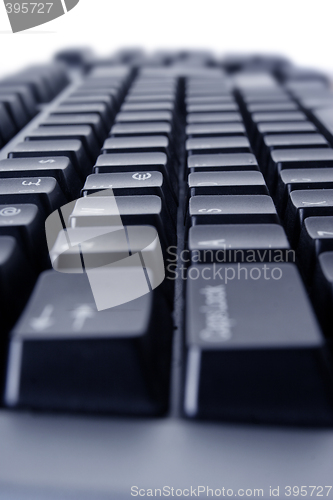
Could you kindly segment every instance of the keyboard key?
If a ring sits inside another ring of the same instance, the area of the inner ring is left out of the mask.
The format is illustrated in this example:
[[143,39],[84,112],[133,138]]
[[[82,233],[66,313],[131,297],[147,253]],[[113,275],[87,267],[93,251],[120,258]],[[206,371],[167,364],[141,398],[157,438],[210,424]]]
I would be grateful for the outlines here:
[[224,172],[199,172],[191,173],[188,178],[188,184],[191,196],[200,195],[230,195],[253,194],[269,194],[265,182],[263,175],[257,171],[226,171]]
[[101,118],[107,131],[109,130],[111,125],[112,120],[112,116],[108,108],[108,106],[102,103],[98,103],[96,104],[60,104],[56,109],[51,112],[51,116],[79,114],[83,115],[90,114],[98,114]]
[[102,104],[106,106],[110,114],[114,114],[114,106],[115,102],[111,95],[103,94],[99,92],[94,95],[80,95],[72,94],[65,99],[65,100],[61,102],[61,105],[66,105],[70,106],[79,104],[79,105]]
[[235,103],[231,102],[215,103],[217,102],[213,103],[202,103],[188,104],[186,107],[188,113],[196,113],[203,112],[201,113],[218,112],[225,112],[238,111],[238,105]]
[[244,125],[240,123],[234,122],[229,123],[223,123],[201,124],[194,124],[186,126],[186,135],[192,138],[203,137],[212,136],[210,137],[219,136],[242,136],[246,135],[246,131]]
[[297,104],[291,101],[286,101],[282,102],[274,103],[269,102],[261,103],[253,103],[248,105],[247,108],[248,112],[252,113],[267,112],[271,112],[278,111],[276,112],[293,111],[297,111],[299,108]]
[[211,104],[213,105],[218,104],[231,103],[235,102],[233,96],[229,95],[225,94],[227,95],[207,96],[201,96],[197,97],[189,96],[185,97],[185,103],[188,105],[192,105]]
[[170,163],[166,154],[162,153],[125,153],[121,154],[105,154],[98,157],[94,170],[95,173],[121,173],[126,172],[139,173],[154,169],[161,172],[166,180],[167,179],[171,187],[174,196],[176,196],[178,180],[175,170]]
[[115,118],[116,123],[126,123],[145,122],[149,122],[156,121],[158,122],[163,121],[171,123],[173,118],[171,111],[141,111],[136,112],[122,111],[117,114]]
[[240,114],[236,112],[228,112],[220,113],[189,113],[187,116],[187,124],[215,123],[236,122],[243,122]]
[[202,224],[245,223],[280,223],[271,197],[264,195],[225,195],[217,196],[195,196],[189,199],[189,215],[192,225]]
[[51,126],[49,127],[60,126],[72,126],[90,125],[93,129],[97,140],[100,145],[106,136],[106,129],[100,116],[97,114],[90,113],[92,114],[72,114],[68,115],[64,114],[50,115],[39,125],[44,127]]
[[306,121],[307,119],[306,115],[303,112],[299,111],[292,112],[282,111],[280,112],[268,112],[254,113],[251,115],[251,119],[254,123],[269,122],[276,122],[280,121],[284,122],[289,121]]
[[278,149],[298,149],[303,148],[307,149],[312,148],[319,148],[330,147],[326,139],[320,134],[311,133],[313,134],[277,134],[267,135],[263,138],[262,142],[261,155],[262,162],[267,165],[269,161],[271,152]]
[[78,199],[70,218],[70,223],[71,227],[92,227],[109,225],[112,226],[121,224],[126,225],[150,225],[156,228],[160,237],[166,245],[175,244],[175,227],[167,209],[163,206],[161,198],[155,195],[129,196],[122,196],[115,198],[106,195],[104,196],[91,196]]
[[171,136],[172,128],[170,124],[166,122],[145,122],[141,123],[119,123],[114,125],[111,129],[110,135],[113,137],[141,136],[152,135],[164,135],[170,138]]
[[39,141],[44,140],[58,140],[77,139],[82,143],[88,156],[90,157],[91,161],[95,160],[99,153],[100,149],[91,126],[86,125],[76,126],[70,125],[68,126],[56,126],[40,127],[31,131],[25,139],[30,141],[35,140]]
[[131,111],[129,112],[136,111],[173,111],[174,107],[174,103],[172,102],[160,100],[160,101],[134,103],[132,102],[125,102],[121,107],[121,112]]
[[0,178],[43,177],[53,177],[56,179],[65,195],[69,198],[77,198],[81,187],[81,183],[75,170],[68,157],[55,157],[51,158],[45,157],[43,158],[16,158],[1,160],[0,163]]
[[24,107],[26,113],[27,113],[28,117],[32,118],[36,115],[37,111],[37,104],[33,94],[28,86],[22,85],[6,85],[2,82],[0,82],[0,95],[4,94],[8,94],[8,93],[17,95],[21,101],[21,102]]
[[25,126],[29,120],[29,118],[26,113],[25,109],[22,104],[18,96],[14,94],[8,92],[7,94],[0,93],[0,103],[4,105],[11,119],[15,126],[17,131],[21,130]]
[[0,204],[4,205],[21,204],[23,203],[34,204],[42,211],[44,215],[47,215],[68,201],[65,197],[57,182],[54,178],[46,177],[37,178],[35,177],[27,177],[23,178],[1,179],[0,188]]
[[174,101],[176,96],[174,92],[172,91],[169,92],[164,94],[158,93],[154,94],[154,93],[143,95],[133,93],[133,95],[130,90],[125,98],[125,103],[130,103],[161,102],[159,101],[168,102],[172,102]]
[[325,217],[307,217],[304,221],[301,232],[297,250],[298,250],[298,255],[303,273],[308,282],[312,279],[315,262],[318,255],[324,252],[333,251],[333,216],[327,216]]
[[291,192],[295,190],[316,189],[333,189],[333,168],[298,168],[296,169],[286,169],[281,171],[278,176],[278,181],[275,196],[275,200],[279,213],[283,214],[288,201],[288,197]]
[[263,140],[264,145],[271,151],[277,149],[285,149],[289,148],[292,149],[304,147],[304,148],[319,147],[329,147],[327,140],[320,134],[312,133],[314,134],[277,134],[267,135]]
[[276,182],[278,173],[285,169],[308,168],[322,168],[333,167],[333,149],[325,148],[311,148],[305,149],[281,149],[272,151],[270,161],[268,167],[266,180],[269,188],[272,189]]
[[276,122],[258,123],[258,129],[259,133],[263,135],[276,134],[285,134],[289,133],[293,134],[298,133],[303,133],[308,132],[310,133],[318,131],[314,124],[308,121],[304,121],[302,122]]
[[240,137],[236,136],[234,137],[212,137],[198,138],[188,139],[186,142],[186,149],[189,154],[196,154],[201,153],[206,154],[213,153],[238,153],[251,152],[251,147],[249,142],[246,137]]
[[332,316],[333,292],[333,251],[321,253],[318,257],[317,264],[314,276],[315,276],[314,283],[312,284],[313,294],[313,298],[317,314],[324,332],[330,341],[332,337],[332,329],[333,325]]
[[[0,235],[0,305],[1,333],[0,346],[2,347],[6,339],[5,334],[14,323],[18,316],[21,312],[31,292],[36,276],[28,260],[20,248],[15,238],[11,236],[4,236]],[[2,376],[2,368],[0,373]]]
[[239,153],[237,154],[211,154],[193,155],[188,158],[188,167],[189,173],[197,172],[210,171],[255,170],[259,170],[258,164],[254,155],[250,153]]
[[38,209],[36,205],[28,204],[13,204],[9,205],[0,205],[0,236],[13,236],[29,261],[29,265],[38,270],[43,270],[49,266],[49,258],[46,245],[44,225],[44,215],[42,211]]
[[149,171],[145,172],[131,172],[104,174],[93,174],[87,177],[85,184],[82,190],[83,196],[85,196],[100,192],[104,189],[112,189],[115,196],[127,196],[154,195],[158,196],[162,199],[162,203],[165,204],[174,220],[176,220],[176,215],[177,207],[174,199],[168,186],[164,180],[162,173],[157,171]]
[[[172,329],[172,317],[159,288],[150,293],[146,280],[146,288],[142,287],[142,296],[133,301],[125,302],[135,279],[141,281],[144,274],[141,266],[113,270],[112,276],[118,283],[121,276],[123,286],[117,289],[110,287],[109,293],[124,297],[124,304],[97,312],[91,288],[86,274],[66,274],[50,271],[42,274],[26,309],[13,333],[10,346],[5,399],[8,405],[40,409],[48,409],[151,416],[163,414],[167,412]],[[21,362],[17,362],[18,351]]]
[[91,172],[91,163],[86,154],[81,141],[77,140],[37,140],[35,141],[27,141],[17,144],[9,154],[9,158],[24,158],[52,156],[67,156],[71,161],[80,177],[84,179],[86,175]]
[[142,136],[138,137],[134,137],[108,138],[104,143],[102,150],[102,154],[111,153],[149,152],[161,152],[167,154],[169,147],[169,142],[167,137],[163,136]]
[[208,225],[195,225],[189,229],[188,242],[188,247],[191,254],[192,263],[198,263],[202,264],[206,263],[251,262],[295,262],[295,252],[290,249],[289,243],[282,227],[277,224],[234,224]]
[[4,104],[0,102],[0,147],[1,147],[7,143],[15,134],[16,133],[16,129],[14,124],[9,115]]
[[300,190],[292,191],[289,198],[285,214],[286,231],[290,240],[294,245],[296,243],[302,226],[306,218],[312,216],[333,216],[333,189],[316,189],[318,190],[311,189],[307,190]]
[[187,416],[193,418],[208,418],[258,423],[264,422],[300,425],[330,425],[333,417],[333,402],[330,384],[330,377],[325,358],[325,344],[296,268],[293,264],[263,264],[255,264],[202,265],[189,268],[187,283],[186,329],[187,348],[184,411]]

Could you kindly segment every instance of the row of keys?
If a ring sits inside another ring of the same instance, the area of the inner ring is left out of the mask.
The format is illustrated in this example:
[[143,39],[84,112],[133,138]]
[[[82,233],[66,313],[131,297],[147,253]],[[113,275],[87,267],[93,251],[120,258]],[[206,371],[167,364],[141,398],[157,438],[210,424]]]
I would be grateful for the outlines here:
[[[158,262],[158,238],[151,237],[152,226],[157,229],[161,241],[160,258],[170,244],[175,246],[178,185],[178,165],[175,121],[178,104],[178,80],[153,82],[138,78],[134,81],[124,101],[124,92],[115,92],[121,86],[113,79],[97,84],[93,73],[57,108],[63,114],[66,107],[70,116],[88,113],[87,107],[103,121],[104,133],[96,136],[102,151],[81,191],[82,197],[63,206],[46,220],[47,236],[52,264],[56,270],[42,273],[27,307],[14,331],[10,345],[6,395],[6,403],[11,406],[151,415],[165,413],[168,407],[172,330],[172,282],[157,287],[164,277],[164,266]],[[66,143],[66,149],[61,150],[83,180],[89,172],[88,159],[78,158],[79,150],[74,151],[75,143],[79,143],[87,156],[94,156],[91,128],[87,122],[79,126],[51,125],[44,122],[20,148],[23,156],[32,143],[38,150],[44,142],[46,150],[54,139],[44,141],[48,133],[53,134],[58,128],[59,150]],[[162,91],[173,97],[166,101],[154,101],[155,105],[141,98],[139,107],[135,106],[137,96],[145,96],[147,86],[149,95]],[[93,86],[88,105],[78,94]],[[59,370],[68,381],[65,394],[60,388]],[[19,162],[17,147],[12,159],[6,161],[5,169],[12,162]],[[56,175],[62,179],[70,173],[64,168]],[[65,159],[48,152],[58,164]],[[35,160],[29,158],[31,169],[36,168]],[[108,121],[104,117],[104,107],[108,107]],[[133,127],[127,134],[126,125]],[[15,359],[20,351],[20,363]],[[112,95],[110,103],[104,98]],[[88,350],[90,362],[85,358]]]
[[[290,244],[264,180],[273,177],[266,172],[273,167],[266,162],[277,155],[293,155],[293,147],[304,148],[304,152],[318,151],[332,153],[328,143],[283,89],[268,79],[271,87],[253,91],[250,78],[245,75],[239,81],[240,106],[246,122],[239,129],[233,127],[237,121],[230,117],[230,130],[223,120],[217,125],[213,113],[202,120],[207,121],[202,128],[187,130],[188,136],[193,132],[200,134],[197,139],[188,139],[188,175],[189,206],[187,223],[189,227],[188,248],[192,265],[187,270],[186,323],[186,359],[184,412],[190,418],[215,418],[236,421],[299,423],[306,425],[330,423],[333,416],[333,399],[329,383],[330,375],[326,367],[327,348],[295,265],[295,251]],[[255,147],[256,158],[251,151],[223,154],[222,144],[231,144],[231,130],[238,131],[238,140],[247,140],[246,131]],[[286,229],[291,242],[297,231],[298,219],[288,201]],[[279,176],[278,190],[281,204],[291,199],[295,205],[298,192],[291,193]],[[304,205],[304,195],[297,201],[303,218],[311,214],[312,203],[316,204],[312,196]],[[275,167],[275,176],[291,171]],[[329,169],[321,168],[321,176],[329,176]],[[305,174],[293,174],[293,183]],[[214,135],[208,137],[207,130],[214,130]],[[313,169],[319,182],[320,172]],[[320,363],[320,369],[315,366],[315,359]],[[311,390],[306,382],[311,379]]]
[[60,63],[46,66],[32,67],[5,79],[0,82],[0,149],[16,134],[36,115],[38,104],[44,102],[48,102],[58,95],[69,82],[66,71]]
[[[241,96],[248,127],[252,134],[255,147],[264,174],[290,241],[296,252],[303,276],[311,292],[324,332],[329,336],[332,323],[317,299],[319,283],[317,276],[321,276],[320,290],[326,290],[326,300],[330,300],[331,280],[329,270],[329,255],[321,257],[321,255],[332,250],[331,242],[333,237],[332,217],[333,213],[332,182],[333,150],[331,146],[330,126],[332,113],[327,106],[332,100],[332,94],[323,81],[296,82],[288,85],[281,102],[298,106],[295,111],[298,115],[290,115],[289,111],[283,109],[274,115],[274,122],[270,110],[261,113],[260,118],[249,106],[249,94],[243,91]],[[269,106],[278,99],[282,99],[281,89],[272,89],[267,93]],[[321,109],[315,106],[325,106],[325,111],[321,115]]]

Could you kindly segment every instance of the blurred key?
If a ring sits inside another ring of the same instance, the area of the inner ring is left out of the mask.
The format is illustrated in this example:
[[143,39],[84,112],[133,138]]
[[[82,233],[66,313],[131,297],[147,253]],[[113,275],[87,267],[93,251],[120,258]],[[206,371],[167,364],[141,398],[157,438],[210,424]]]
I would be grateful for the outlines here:
[[67,202],[67,200],[64,195],[57,182],[54,178],[46,177],[39,178],[33,177],[27,177],[25,178],[1,179],[0,186],[0,203],[9,205],[25,203],[37,205],[39,209],[43,212],[44,216],[47,215],[59,207]]
[[81,178],[85,178],[86,175],[91,172],[91,162],[87,156],[87,155],[80,140],[39,140],[27,141],[17,144],[9,154],[9,158],[26,158],[51,156],[66,156],[70,159],[76,170]]
[[320,254],[318,257],[314,281],[312,285],[313,293],[313,298],[317,314],[324,332],[331,342],[333,324],[332,315],[333,293],[333,251],[329,251]]
[[[0,236],[0,307],[1,331],[0,346],[2,347],[6,339],[5,335],[10,327],[15,323],[30,294],[36,277],[35,272],[32,270],[31,265],[21,249],[15,238],[11,236]],[[0,374],[3,372],[1,368]],[[19,282],[19,288],[17,285]]]
[[295,252],[290,249],[289,243],[282,227],[277,224],[222,224],[218,225],[209,224],[193,226],[189,229],[188,242],[188,247],[191,254],[192,263],[203,263],[254,262],[295,262]]
[[75,126],[88,125],[92,127],[94,131],[97,140],[100,145],[106,136],[106,131],[103,123],[101,117],[97,114],[90,113],[92,114],[73,114],[65,115],[67,114],[60,115],[60,114],[48,116],[39,126],[51,127],[58,126]]
[[40,127],[33,130],[27,135],[26,140],[57,140],[76,139],[82,142],[87,154],[93,162],[99,154],[100,149],[96,140],[95,136],[91,127],[87,125],[76,126],[72,125],[66,126]]
[[104,189],[112,189],[115,196],[155,195],[160,197],[162,201],[167,207],[174,220],[176,219],[176,213],[177,207],[169,187],[165,181],[161,172],[155,171],[149,171],[145,172],[138,172],[134,173],[130,172],[102,174],[94,174],[87,177],[85,184],[82,190],[84,196],[90,195],[94,193],[98,193]]
[[172,122],[173,117],[171,111],[138,111],[136,112],[122,111],[116,115],[115,120],[118,123],[125,123],[129,122],[133,123],[138,122],[144,122],[161,121]]
[[23,105],[26,112],[30,118],[34,117],[37,112],[37,104],[34,96],[29,87],[24,85],[7,85],[0,81],[0,94],[8,94],[8,93],[17,95],[21,101],[22,105]]
[[201,104],[196,103],[194,104],[188,104],[186,107],[188,113],[196,113],[203,112],[201,113],[218,112],[225,112],[238,111],[238,106],[236,103],[232,102],[225,102],[223,103],[207,103]]
[[113,125],[110,132],[110,136],[115,137],[141,136],[154,135],[164,135],[170,138],[171,136],[172,128],[170,124],[166,122],[145,122],[141,123],[120,123]]
[[163,206],[161,198],[155,195],[143,195],[141,196],[122,196],[115,198],[107,196],[91,196],[78,199],[70,218],[70,223],[71,227],[92,227],[108,225],[119,225],[119,221],[124,225],[149,225],[156,228],[160,237],[166,245],[175,244],[175,226],[165,206]]
[[173,111],[174,107],[174,103],[168,101],[164,101],[160,101],[133,103],[125,102],[121,107],[122,112],[128,111],[132,112],[141,111]]
[[11,178],[34,177],[54,177],[59,184],[62,190],[68,198],[77,198],[81,185],[79,178],[69,158],[65,157],[52,157],[54,158],[45,157],[41,158],[13,158],[0,161],[0,178]]
[[299,236],[301,228],[306,218],[312,216],[333,216],[333,189],[311,189],[307,190],[297,190],[291,192],[286,209],[285,216],[286,231],[291,242],[295,244]]
[[240,123],[234,122],[229,123],[224,123],[202,124],[195,124],[186,126],[186,134],[188,137],[195,138],[211,136],[211,137],[218,136],[246,136],[246,131],[244,125]]
[[0,205],[0,236],[13,236],[26,256],[30,260],[29,265],[32,263],[35,268],[41,269],[49,264],[49,259],[46,245],[44,225],[45,214],[35,205],[27,203],[23,204],[12,203],[7,205]]
[[305,121],[307,120],[306,116],[303,112],[299,111],[292,112],[284,111],[286,112],[280,111],[282,112],[261,112],[253,113],[251,116],[252,121],[256,123],[267,122],[274,122],[283,121],[281,122],[290,121]]
[[15,135],[16,131],[15,125],[9,115],[4,104],[0,102],[0,148],[4,145]]
[[327,148],[305,148],[303,149],[281,149],[272,151],[268,167],[267,178],[268,187],[272,189],[277,179],[279,172],[285,169],[308,168],[322,168],[333,167],[333,149]]
[[15,125],[17,131],[21,130],[27,123],[30,120],[18,96],[9,92],[8,94],[0,93],[0,103],[4,105],[12,121]]
[[186,142],[186,149],[189,154],[196,154],[201,153],[206,154],[213,153],[242,153],[251,152],[251,147],[249,142],[246,137],[231,136],[229,137],[212,137],[198,138],[188,139]]
[[228,112],[220,113],[189,113],[187,116],[187,124],[215,123],[236,122],[243,122],[240,114],[236,112]]
[[297,250],[302,270],[307,281],[311,281],[316,259],[322,252],[333,251],[333,216],[322,216],[320,217],[307,217],[304,221],[301,232]]
[[245,223],[280,223],[272,199],[266,195],[222,195],[220,196],[212,195],[210,196],[195,196],[190,198],[189,207],[189,215],[192,225],[202,224]]
[[333,189],[333,168],[310,168],[308,169],[300,168],[298,169],[287,169],[283,170],[279,173],[277,187],[275,195],[275,199],[279,212],[283,215],[288,199],[289,194],[294,190],[317,189]]
[[188,158],[188,169],[189,173],[204,171],[219,171],[242,170],[259,170],[258,164],[254,155],[250,153],[238,153],[236,154],[211,154],[193,155]]
[[95,104],[62,104],[58,105],[56,109],[52,110],[51,116],[64,115],[69,115],[76,114],[80,115],[93,114],[98,114],[101,118],[107,131],[109,129],[112,122],[112,117],[107,105],[100,103]]
[[156,152],[167,153],[169,148],[169,142],[167,137],[163,136],[141,136],[135,137],[108,138],[104,143],[102,150],[102,154],[109,153],[115,153]]
[[170,186],[175,197],[177,192],[178,181],[176,173],[173,167],[170,163],[166,154],[162,153],[123,153],[121,154],[103,154],[98,157],[94,170],[95,173],[121,173],[126,172],[139,173],[154,169],[161,172],[166,180],[168,180]]
[[224,195],[257,194],[269,194],[265,182],[263,175],[257,171],[238,171],[208,172],[199,172],[191,173],[188,178],[188,184],[191,196],[200,195]]

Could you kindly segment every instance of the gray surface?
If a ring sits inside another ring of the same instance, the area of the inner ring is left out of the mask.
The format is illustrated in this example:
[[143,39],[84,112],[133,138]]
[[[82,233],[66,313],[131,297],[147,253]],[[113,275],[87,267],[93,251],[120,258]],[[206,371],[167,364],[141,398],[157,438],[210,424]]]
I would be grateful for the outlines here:
[[[82,417],[46,416],[0,411],[1,448],[0,453],[0,498],[11,499],[5,493],[14,493],[12,498],[25,499],[25,495],[38,485],[35,498],[39,500],[38,491],[45,491],[48,495],[40,497],[53,500],[52,492],[58,492],[59,498],[67,499],[64,493],[78,492],[81,498],[86,498],[99,499],[99,494],[108,493],[112,499],[131,498],[130,487],[135,484],[142,488],[156,488],[168,485],[178,488],[186,488],[190,486],[207,485],[213,488],[263,488],[268,497],[269,486],[302,485],[332,485],[333,431],[320,430],[263,428],[216,424],[184,422],[174,419],[148,421]],[[19,489],[24,487],[24,495]]]

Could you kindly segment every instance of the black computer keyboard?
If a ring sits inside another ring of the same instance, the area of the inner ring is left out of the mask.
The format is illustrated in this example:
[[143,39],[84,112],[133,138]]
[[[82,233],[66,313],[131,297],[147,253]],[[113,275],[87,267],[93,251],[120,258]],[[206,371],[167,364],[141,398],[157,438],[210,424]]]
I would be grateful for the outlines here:
[[[331,348],[333,291],[333,96],[328,78],[319,72],[301,69],[282,58],[261,56],[217,59],[209,54],[183,51],[145,56],[135,51],[124,51],[104,60],[87,56],[84,51],[63,51],[51,64],[30,68],[0,81],[0,257],[1,381],[4,409],[93,413],[122,416],[139,416],[305,426],[333,426],[333,397]],[[100,302],[118,305],[97,310],[90,271],[125,258],[122,265],[109,272]],[[142,236],[158,240],[164,258],[165,280],[157,287],[155,270],[149,274],[155,252],[137,247]],[[112,225],[119,214],[127,237],[123,241],[104,238],[95,229]],[[144,272],[145,287],[139,295],[132,285]],[[78,235],[76,243],[68,246],[60,233]],[[110,209],[110,188],[115,197],[117,210]]]

